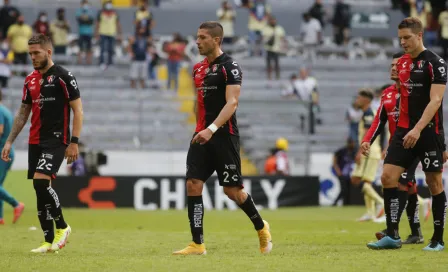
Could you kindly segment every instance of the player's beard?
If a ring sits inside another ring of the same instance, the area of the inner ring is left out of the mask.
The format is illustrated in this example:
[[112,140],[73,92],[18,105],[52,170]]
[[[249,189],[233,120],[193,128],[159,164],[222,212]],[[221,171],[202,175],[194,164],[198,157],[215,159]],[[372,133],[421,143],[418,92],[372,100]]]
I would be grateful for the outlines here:
[[33,67],[37,70],[41,70],[47,67],[48,63],[48,56],[46,56],[44,60],[39,63],[41,64],[37,67]]

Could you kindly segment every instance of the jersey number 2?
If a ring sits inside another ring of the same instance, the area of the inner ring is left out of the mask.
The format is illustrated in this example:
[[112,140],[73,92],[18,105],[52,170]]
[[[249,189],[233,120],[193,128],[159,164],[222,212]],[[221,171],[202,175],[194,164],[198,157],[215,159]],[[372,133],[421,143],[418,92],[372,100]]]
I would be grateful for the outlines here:
[[47,163],[45,159],[39,159],[37,167],[37,169],[41,170],[45,170],[46,169],[47,171],[51,171],[52,165],[51,163]]

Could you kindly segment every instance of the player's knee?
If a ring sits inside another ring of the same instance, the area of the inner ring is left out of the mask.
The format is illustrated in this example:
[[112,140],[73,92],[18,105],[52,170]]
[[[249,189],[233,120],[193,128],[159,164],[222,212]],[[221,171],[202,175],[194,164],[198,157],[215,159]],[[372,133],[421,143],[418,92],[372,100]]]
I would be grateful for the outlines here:
[[50,180],[46,179],[33,179],[33,186],[36,192],[38,192],[45,191],[50,185]]
[[393,173],[391,173],[388,171],[384,171],[381,176],[381,181],[384,188],[388,188],[397,187],[398,181],[398,179],[394,177]]
[[234,201],[238,204],[239,204],[243,203],[246,197],[247,197],[245,192],[239,187],[224,187],[224,192],[227,196],[230,199]]
[[431,173],[427,172],[426,175],[426,182],[430,191],[432,195],[436,195],[441,193],[444,189],[443,188],[442,177],[440,172],[435,173]]
[[195,179],[188,179],[186,184],[187,190],[187,194],[191,196],[198,196],[202,194],[203,186],[203,182],[199,180]]

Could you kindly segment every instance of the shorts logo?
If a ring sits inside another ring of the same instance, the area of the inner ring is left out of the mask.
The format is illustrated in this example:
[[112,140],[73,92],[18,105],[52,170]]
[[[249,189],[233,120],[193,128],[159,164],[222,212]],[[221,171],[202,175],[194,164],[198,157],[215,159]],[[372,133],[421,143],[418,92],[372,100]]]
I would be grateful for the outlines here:
[[236,170],[236,165],[232,164],[226,165],[228,164],[223,165],[225,166],[225,169]]
[[50,85],[53,81],[54,79],[54,77],[55,76],[51,75],[47,77],[47,81]]

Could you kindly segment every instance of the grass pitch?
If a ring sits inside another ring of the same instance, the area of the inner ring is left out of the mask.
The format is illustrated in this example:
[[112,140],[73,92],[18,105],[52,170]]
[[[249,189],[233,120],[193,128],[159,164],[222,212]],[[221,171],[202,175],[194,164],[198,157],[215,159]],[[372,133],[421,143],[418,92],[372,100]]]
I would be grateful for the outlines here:
[[[96,271],[215,271],[394,271],[448,271],[448,252],[432,253],[422,252],[423,245],[405,246],[400,250],[390,251],[373,251],[366,248],[366,243],[374,239],[374,232],[383,228],[383,224],[369,223],[359,223],[354,220],[365,212],[361,207],[349,208],[298,208],[273,211],[263,210],[260,214],[271,223],[274,246],[272,254],[264,256],[259,253],[257,235],[247,217],[240,211],[206,211],[204,220],[206,244],[208,256],[171,256],[171,252],[187,245],[190,238],[187,215],[187,211],[157,211],[147,212],[128,209],[106,210],[65,209],[63,214],[73,230],[68,246],[56,254],[32,255],[29,250],[38,246],[43,239],[36,214],[34,193],[31,182],[25,179],[25,172],[12,172],[5,183],[5,187],[26,205],[25,214],[16,225],[9,224],[12,219],[12,209],[8,206],[5,211],[5,218],[8,224],[0,227],[0,272],[41,271]],[[423,223],[423,230],[427,240],[432,233],[432,222]],[[408,234],[407,220],[403,217],[401,228],[402,237]],[[34,225],[38,230],[29,230]]]

